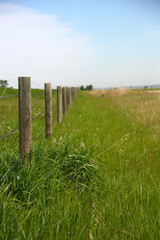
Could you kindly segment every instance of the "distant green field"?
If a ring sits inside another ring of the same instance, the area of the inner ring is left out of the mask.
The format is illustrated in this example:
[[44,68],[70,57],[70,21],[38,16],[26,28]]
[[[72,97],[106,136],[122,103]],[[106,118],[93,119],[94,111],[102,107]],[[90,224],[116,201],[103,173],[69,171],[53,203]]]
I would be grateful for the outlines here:
[[[53,125],[53,137],[46,140],[44,134],[36,143],[35,140],[44,129],[44,116],[33,121],[32,126],[33,141],[32,154],[32,160],[30,165],[17,164],[0,185],[0,239],[29,239],[38,240],[42,239],[87,240],[103,239],[120,240],[132,239],[141,240],[160,239],[160,107],[160,94],[150,93],[146,91],[118,89],[118,90],[80,92],[60,126]],[[18,97],[0,99],[0,137],[18,125]],[[0,142],[0,178],[18,159],[18,132]],[[34,116],[44,110],[44,95],[32,95],[32,115]],[[53,95],[53,106],[56,102],[56,94],[54,90]],[[9,94],[14,94],[16,90],[11,89]],[[56,109],[53,114],[53,118],[56,118]]]

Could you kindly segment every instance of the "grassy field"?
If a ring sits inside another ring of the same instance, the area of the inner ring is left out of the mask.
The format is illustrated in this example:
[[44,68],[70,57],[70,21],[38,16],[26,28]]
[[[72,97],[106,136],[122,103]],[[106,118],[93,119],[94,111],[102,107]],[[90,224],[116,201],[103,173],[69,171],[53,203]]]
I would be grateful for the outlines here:
[[[60,126],[53,125],[53,137],[46,140],[44,134],[38,141],[34,141],[44,129],[44,115],[33,122],[33,137],[32,160],[31,165],[24,166],[19,164],[10,172],[0,186],[0,239],[34,239],[94,240],[119,240],[123,239],[156,240],[160,239],[160,116],[160,95],[140,90],[130,90],[120,89],[118,90],[104,91],[80,92]],[[10,99],[0,99],[0,136],[18,126],[18,97]],[[0,177],[18,160],[18,132],[0,142]],[[34,116],[44,110],[44,95],[32,96],[32,111]],[[53,104],[56,102],[54,91]]]

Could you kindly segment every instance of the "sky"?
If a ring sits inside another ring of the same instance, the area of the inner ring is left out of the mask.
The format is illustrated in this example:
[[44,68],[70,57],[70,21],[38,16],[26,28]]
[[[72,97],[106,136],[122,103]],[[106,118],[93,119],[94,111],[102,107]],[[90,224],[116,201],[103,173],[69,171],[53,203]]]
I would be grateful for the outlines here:
[[37,88],[43,88],[45,82],[51,82],[54,89],[57,86],[79,86],[92,84],[94,88],[101,88],[127,86],[147,85],[160,84],[160,0],[84,0],[78,1],[74,0],[10,0],[0,1],[0,79],[4,79],[8,80],[10,86],[17,88],[17,82],[18,76],[31,76],[32,87]]

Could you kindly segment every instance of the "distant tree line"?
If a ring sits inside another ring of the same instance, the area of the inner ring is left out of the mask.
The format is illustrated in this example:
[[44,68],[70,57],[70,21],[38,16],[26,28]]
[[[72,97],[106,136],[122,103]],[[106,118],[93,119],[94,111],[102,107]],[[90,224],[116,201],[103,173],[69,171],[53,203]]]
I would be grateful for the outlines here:
[[80,85],[80,90],[84,91],[87,90],[93,90],[93,85],[87,85],[86,88],[82,85],[81,87]]
[[6,80],[0,80],[0,87],[4,87],[8,86],[8,81]]

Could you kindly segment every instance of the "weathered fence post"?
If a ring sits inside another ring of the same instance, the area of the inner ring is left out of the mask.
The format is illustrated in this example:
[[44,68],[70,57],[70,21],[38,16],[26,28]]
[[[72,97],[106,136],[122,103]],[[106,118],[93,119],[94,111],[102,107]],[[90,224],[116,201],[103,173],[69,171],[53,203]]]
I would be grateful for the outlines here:
[[63,103],[63,115],[66,115],[67,109],[67,100],[66,91],[66,87],[63,87],[62,89]]
[[69,105],[71,106],[72,105],[72,101],[71,90],[71,86],[69,89],[69,102],[70,100]]
[[65,88],[67,89],[67,110],[68,110],[71,104],[71,89],[69,87]]
[[76,96],[76,89],[77,88],[73,87],[73,94],[72,92],[73,96],[73,102],[75,100]]
[[76,98],[76,87],[74,87],[74,101]]
[[62,90],[61,86],[57,86],[57,123],[60,124],[62,120]]
[[66,87],[66,107],[68,112],[69,106],[68,100],[69,96],[68,98],[69,94],[69,87]]
[[31,119],[31,88],[30,77],[18,77],[19,93],[19,151],[20,157],[22,161],[31,160],[31,152],[32,138]]
[[76,87],[72,88],[74,89],[74,101],[76,97]]
[[52,135],[52,96],[51,83],[45,83],[45,123],[46,137],[48,137]]
[[75,88],[71,87],[71,105],[74,100],[74,89]]

